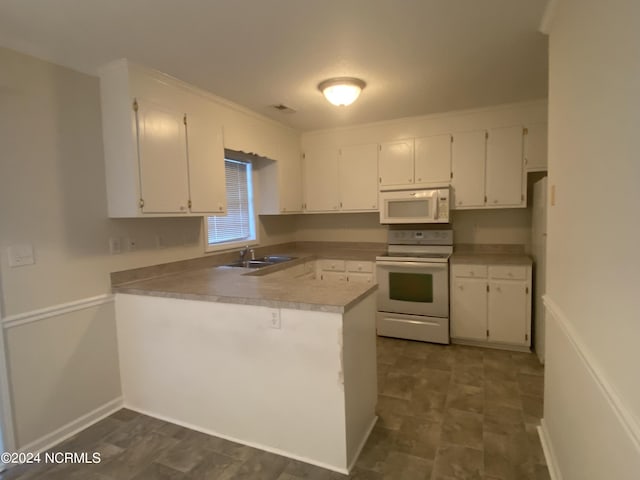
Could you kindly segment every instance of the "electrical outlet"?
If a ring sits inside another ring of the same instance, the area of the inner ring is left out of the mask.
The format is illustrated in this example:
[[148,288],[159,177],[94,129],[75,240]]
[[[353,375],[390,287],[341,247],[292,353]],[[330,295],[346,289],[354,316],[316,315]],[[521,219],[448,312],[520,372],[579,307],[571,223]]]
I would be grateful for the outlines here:
[[270,312],[270,322],[269,327],[275,329],[280,329],[281,327],[281,320],[280,309],[272,309]]
[[131,237],[125,237],[124,242],[125,248],[129,251],[135,251],[137,247],[137,243],[135,239]]
[[166,247],[166,243],[165,239],[163,235],[156,235],[156,247],[160,249]]
[[9,247],[7,251],[8,255],[9,267],[17,267],[35,264],[35,261],[33,247],[31,244],[24,244],[20,245],[13,245]]
[[121,241],[119,237],[111,237],[109,240],[109,246],[110,252],[112,255],[121,253]]

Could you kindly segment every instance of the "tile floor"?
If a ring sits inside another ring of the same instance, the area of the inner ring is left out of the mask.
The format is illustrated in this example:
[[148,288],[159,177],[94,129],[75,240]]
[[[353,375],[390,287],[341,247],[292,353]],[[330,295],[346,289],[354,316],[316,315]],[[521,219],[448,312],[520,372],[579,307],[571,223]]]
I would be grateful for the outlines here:
[[101,452],[102,463],[93,465],[21,466],[0,475],[1,480],[53,479],[112,480],[142,479],[229,480],[335,480],[339,479],[440,480],[465,479],[496,480],[537,480],[549,478],[536,430],[542,413],[543,391],[543,370],[534,355],[460,346],[446,346],[384,338],[378,338],[379,420],[351,475],[347,476],[193,431],[124,409],[81,432],[54,449],[58,451]]

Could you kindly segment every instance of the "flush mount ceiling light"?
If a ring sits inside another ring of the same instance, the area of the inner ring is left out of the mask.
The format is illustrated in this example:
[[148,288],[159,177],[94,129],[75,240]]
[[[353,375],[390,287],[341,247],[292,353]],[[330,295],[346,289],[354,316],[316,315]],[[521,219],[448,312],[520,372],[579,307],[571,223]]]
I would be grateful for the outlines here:
[[364,81],[356,78],[346,77],[326,79],[318,85],[318,89],[322,92],[327,100],[334,105],[339,106],[347,106],[353,103],[359,96],[362,90],[367,85]]

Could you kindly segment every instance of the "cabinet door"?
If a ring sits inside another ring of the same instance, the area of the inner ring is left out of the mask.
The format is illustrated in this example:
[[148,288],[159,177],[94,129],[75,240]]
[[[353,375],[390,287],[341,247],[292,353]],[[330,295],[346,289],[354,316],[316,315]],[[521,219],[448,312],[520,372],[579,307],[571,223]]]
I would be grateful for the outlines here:
[[348,273],[347,278],[348,282],[355,283],[361,283],[370,284],[374,283],[374,278],[372,273]]
[[420,138],[415,139],[415,184],[439,185],[448,185],[451,181],[451,134],[442,135]]
[[309,149],[305,152],[304,165],[304,182],[305,210],[310,212],[319,211],[337,211],[339,207],[338,160],[338,150],[329,148],[316,148],[314,149]]
[[527,320],[528,296],[526,282],[500,281],[490,281],[488,316],[489,341],[521,345],[528,344]]
[[458,208],[483,207],[485,203],[485,166],[486,144],[486,134],[485,130],[479,130],[454,134],[452,148],[452,168],[453,176],[452,181],[454,202],[452,206]]
[[341,148],[339,163],[339,180],[341,210],[377,210],[378,206],[378,144],[366,144],[364,145],[346,146]]
[[226,213],[226,192],[224,158],[224,151],[222,135],[222,128],[216,124],[215,120],[202,115],[188,115],[187,122],[187,136],[188,158],[189,184],[191,206],[190,210],[194,213]]
[[280,159],[279,174],[279,184],[278,184],[280,199],[280,212],[301,212],[303,200],[302,185],[302,163],[300,159],[300,153],[299,151],[289,157],[286,161]]
[[453,289],[451,293],[451,300],[452,304],[451,313],[451,336],[455,338],[459,338],[479,340],[486,340],[487,320],[487,284],[486,280],[466,278],[454,278],[453,283]]
[[540,123],[538,124],[532,124],[527,126],[524,138],[524,146],[525,168],[529,171],[543,171],[547,170],[547,152],[548,148],[547,137],[547,133],[548,127],[546,123]]
[[136,114],[137,124],[141,195],[144,203],[142,209],[143,213],[187,213],[189,191],[187,168],[187,157],[186,134],[183,113],[173,111],[162,106],[142,99],[137,99],[138,108]]
[[521,126],[490,129],[487,145],[486,189],[487,207],[498,206],[525,206],[525,198],[523,190],[523,130]]
[[413,139],[391,142],[380,144],[379,166],[380,186],[384,187],[387,186],[412,185],[414,181],[414,144]]

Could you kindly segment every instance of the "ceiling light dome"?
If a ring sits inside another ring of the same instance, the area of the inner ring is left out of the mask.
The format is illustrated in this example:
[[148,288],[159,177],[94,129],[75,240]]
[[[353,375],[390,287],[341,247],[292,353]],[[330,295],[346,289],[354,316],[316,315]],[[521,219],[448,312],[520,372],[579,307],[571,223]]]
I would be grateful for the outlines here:
[[327,100],[334,105],[339,106],[347,106],[353,103],[359,96],[362,90],[367,85],[364,81],[356,78],[346,77],[339,77],[326,80],[322,82],[318,85],[318,89],[322,92]]

